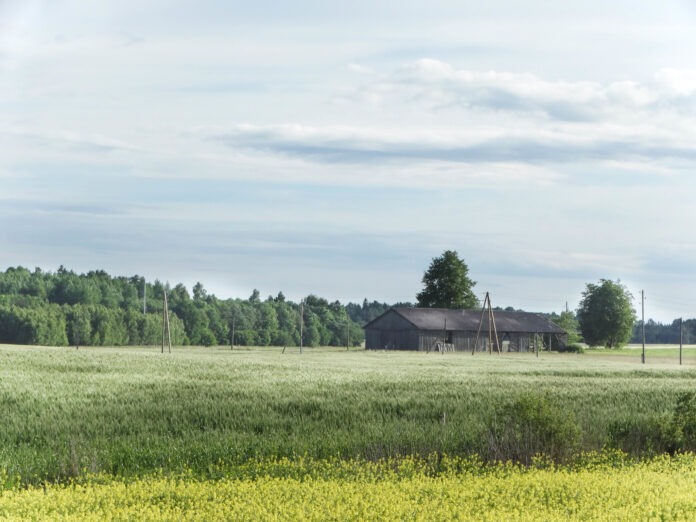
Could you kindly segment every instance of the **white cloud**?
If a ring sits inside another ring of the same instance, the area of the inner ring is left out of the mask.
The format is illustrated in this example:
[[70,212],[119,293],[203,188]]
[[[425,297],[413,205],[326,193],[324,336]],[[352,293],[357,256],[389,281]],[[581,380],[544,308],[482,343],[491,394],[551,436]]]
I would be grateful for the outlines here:
[[682,70],[669,68],[665,68],[660,70],[655,74],[655,78],[658,83],[666,92],[675,97],[687,97],[696,94],[696,69]]
[[354,63],[350,63],[347,67],[347,69],[351,72],[362,74],[369,74],[373,72],[373,70],[369,67],[362,65]]
[[640,160],[655,161],[660,160],[694,162],[696,156],[688,141],[696,136],[696,129],[692,128],[688,134],[676,133],[652,124],[637,126],[622,121],[539,124],[531,121],[519,123],[517,127],[480,125],[458,128],[417,128],[326,126],[321,127],[296,124],[260,125],[247,124],[237,125],[225,130],[210,129],[199,131],[210,140],[219,141],[236,150],[250,150],[259,153],[299,158],[316,163],[341,164],[359,164],[440,162],[454,164],[504,164],[517,163],[531,165],[566,164],[570,162],[628,162]]
[[627,80],[603,84],[593,81],[557,81],[547,80],[530,73],[517,73],[491,70],[483,71],[457,69],[450,64],[434,59],[421,59],[405,65],[383,76],[354,93],[354,99],[376,100],[389,104],[396,98],[400,100],[421,101],[433,108],[450,107],[456,106],[469,109],[481,108],[494,111],[518,111],[536,113],[552,119],[565,121],[600,119],[613,116],[617,111],[658,110],[682,105],[685,98],[692,96],[696,90],[696,72],[691,70],[663,69],[657,72],[653,83],[643,83]]

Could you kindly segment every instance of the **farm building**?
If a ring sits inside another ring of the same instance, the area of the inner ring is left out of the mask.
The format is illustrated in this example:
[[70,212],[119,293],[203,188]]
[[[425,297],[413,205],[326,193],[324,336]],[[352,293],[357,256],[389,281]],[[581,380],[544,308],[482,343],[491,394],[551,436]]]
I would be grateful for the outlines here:
[[[366,349],[386,349],[427,351],[438,350],[473,351],[480,324],[480,335],[476,351],[489,351],[489,322],[488,313],[482,314],[481,310],[463,310],[420,308],[393,308],[365,325]],[[535,344],[541,349],[557,349],[567,344],[567,332],[540,314],[510,311],[495,311],[494,316],[501,352],[519,352],[534,351]],[[493,334],[493,350],[496,351],[495,338]]]

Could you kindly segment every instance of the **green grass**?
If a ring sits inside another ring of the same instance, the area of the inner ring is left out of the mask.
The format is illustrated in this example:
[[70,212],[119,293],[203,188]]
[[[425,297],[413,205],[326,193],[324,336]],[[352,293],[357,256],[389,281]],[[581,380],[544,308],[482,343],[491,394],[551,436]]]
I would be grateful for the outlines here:
[[[646,344],[646,361],[653,359],[662,362],[672,362],[678,365],[679,349],[679,345],[667,344]],[[618,349],[586,349],[586,352],[593,354],[609,356],[613,355],[632,356],[640,360],[642,349],[642,344],[630,344]],[[696,345],[684,345],[682,351],[683,359],[683,363],[688,363],[687,359],[691,360],[692,365],[696,359]]]
[[268,458],[307,454],[313,458],[360,457],[367,459],[438,452],[460,455],[485,452],[486,429],[492,410],[516,397],[541,394],[574,417],[581,428],[581,449],[599,449],[606,441],[608,426],[616,420],[658,417],[673,407],[677,393],[694,389],[696,362],[693,350],[680,368],[673,357],[649,358],[647,366],[627,353],[568,355],[542,353],[538,359],[531,354],[488,355],[347,351],[339,349],[307,349],[301,357],[296,348],[280,349],[176,348],[172,354],[160,354],[158,348],[55,348],[0,345],[0,469],[26,483],[65,479],[86,472],[104,472],[123,477],[161,470],[176,472],[187,469],[206,476],[219,462],[242,463],[253,457]]

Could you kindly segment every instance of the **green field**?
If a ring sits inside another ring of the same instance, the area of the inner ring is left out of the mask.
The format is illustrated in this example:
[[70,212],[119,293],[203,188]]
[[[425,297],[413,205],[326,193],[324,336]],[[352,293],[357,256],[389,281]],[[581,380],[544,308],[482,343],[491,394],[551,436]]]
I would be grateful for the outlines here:
[[[648,364],[642,365],[633,347],[618,352],[572,355],[543,353],[537,358],[530,354],[487,355],[349,351],[334,348],[306,349],[301,357],[296,348],[280,349],[176,348],[172,354],[160,354],[158,348],[55,348],[0,345],[0,469],[6,470],[8,482],[37,483],[101,472],[116,476],[132,476],[162,470],[166,472],[190,472],[209,478],[218,464],[236,465],[254,458],[292,457],[377,459],[407,455],[447,454],[457,456],[480,455],[485,459],[519,458],[518,450],[502,443],[500,427],[513,410],[505,407],[530,397],[550,408],[550,423],[567,417],[579,430],[573,451],[598,450],[605,446],[611,425],[643,426],[670,414],[680,393],[694,390],[696,359],[693,346],[688,349],[684,367],[678,366],[670,348],[649,349]],[[512,441],[527,451],[545,451],[549,441]],[[628,450],[644,451],[639,442],[628,440]]]
[[[667,344],[658,344],[646,345],[646,362],[659,362],[679,364],[679,345]],[[609,350],[605,349],[588,349],[586,353],[608,356],[612,355],[633,356],[639,361],[641,357],[642,345],[638,344],[630,344],[618,349]],[[696,364],[696,345],[683,345],[682,350],[683,364]]]

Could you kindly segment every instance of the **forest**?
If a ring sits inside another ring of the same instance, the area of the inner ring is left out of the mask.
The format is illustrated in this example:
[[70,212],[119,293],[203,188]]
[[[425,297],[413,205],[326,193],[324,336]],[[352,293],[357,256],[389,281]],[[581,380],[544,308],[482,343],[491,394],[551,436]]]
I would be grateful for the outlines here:
[[[668,324],[664,324],[650,319],[645,322],[645,335],[646,343],[651,344],[678,344],[680,341],[680,320],[676,319]],[[696,319],[684,319],[682,327],[683,344],[696,344]],[[634,326],[630,342],[633,343],[642,343],[642,330],[640,320]]]
[[167,295],[173,344],[210,346],[228,344],[262,346],[298,346],[300,342],[300,312],[303,316],[302,338],[304,346],[359,346],[364,338],[362,328],[347,315],[346,307],[337,301],[331,303],[312,294],[303,299],[303,306],[286,300],[282,292],[262,300],[256,289],[248,299],[220,299],[206,291],[201,283],[195,284],[190,293],[183,284],[170,285],[159,281],[147,282],[142,276],[113,277],[101,269],[78,275],[62,266],[54,273],[37,268],[32,271],[22,267],[12,267],[0,274],[0,343],[51,345],[55,346],[74,345],[114,346],[123,345],[151,345],[160,343],[162,338],[162,310],[165,290]]

